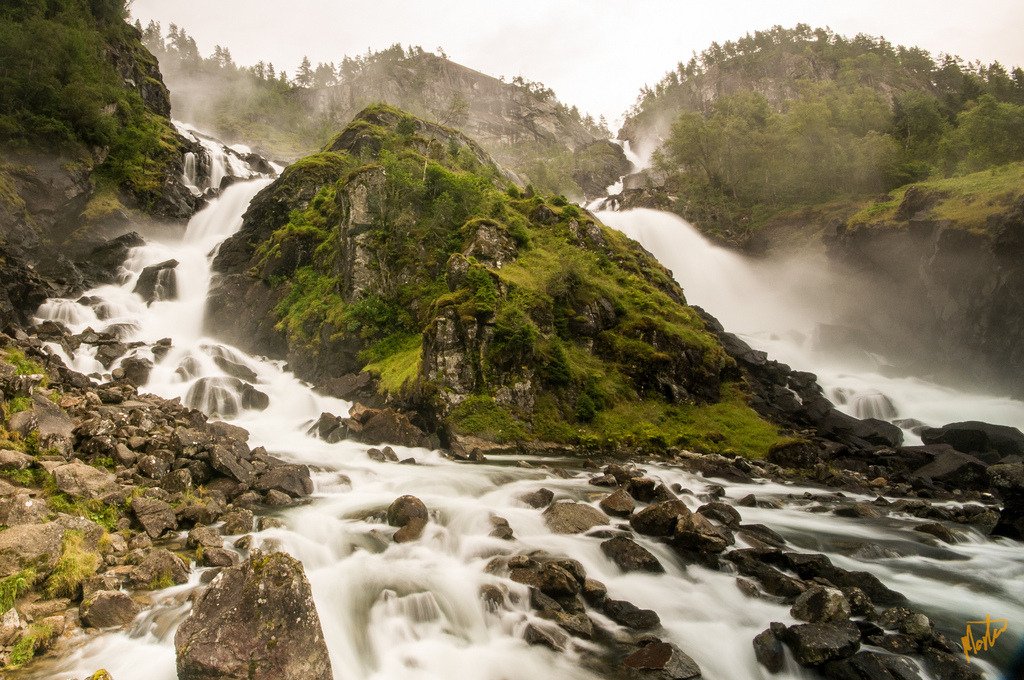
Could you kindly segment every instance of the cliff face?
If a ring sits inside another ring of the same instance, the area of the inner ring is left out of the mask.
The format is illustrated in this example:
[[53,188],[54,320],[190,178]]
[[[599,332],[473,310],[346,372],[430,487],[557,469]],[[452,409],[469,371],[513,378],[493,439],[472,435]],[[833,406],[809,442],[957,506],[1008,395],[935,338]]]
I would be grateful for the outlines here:
[[1018,377],[1024,373],[1024,197],[989,216],[983,228],[967,229],[963,223],[935,217],[944,196],[913,188],[905,194],[894,217],[881,224],[866,224],[853,218],[826,236],[831,258],[868,274],[882,291],[890,291],[884,322],[879,324],[875,336],[878,351],[894,352],[900,346],[933,348],[921,361],[925,368],[975,384],[996,385],[1018,396],[1024,395]]
[[373,375],[378,400],[414,408],[422,425],[446,433],[480,436],[497,442],[533,440],[612,447],[685,445],[763,455],[778,433],[750,409],[735,365],[663,267],[637,245],[562,199],[527,195],[505,179],[480,147],[459,133],[382,105],[365,110],[324,150],[295,164],[251,203],[241,231],[222,246],[214,267],[222,274],[208,300],[208,326],[212,332],[251,351],[286,357],[297,374],[340,396],[354,396],[345,389]]
[[[181,219],[191,216],[205,201],[182,183],[184,156],[187,152],[202,154],[201,146],[177,134],[170,122],[170,99],[153,55],[142,45],[139,32],[126,24],[85,17],[81,23],[66,26],[56,19],[42,26],[36,17],[1,17],[21,40],[31,41],[34,33],[43,30],[70,44],[89,43],[102,47],[95,53],[77,54],[65,80],[47,87],[82,88],[80,118],[61,120],[43,104],[25,99],[6,118],[13,121],[0,138],[0,249],[5,257],[32,267],[52,279],[63,292],[81,288],[88,278],[87,258],[107,240],[128,231],[129,218]],[[53,56],[38,52],[25,57],[30,61]],[[55,137],[54,129],[65,130]]]

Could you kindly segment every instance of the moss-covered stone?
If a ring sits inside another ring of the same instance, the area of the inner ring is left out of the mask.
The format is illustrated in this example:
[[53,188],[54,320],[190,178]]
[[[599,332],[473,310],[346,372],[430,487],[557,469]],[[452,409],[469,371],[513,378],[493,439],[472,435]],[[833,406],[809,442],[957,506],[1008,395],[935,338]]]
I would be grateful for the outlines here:
[[[218,331],[248,349],[270,353],[281,346],[298,374],[321,383],[363,370],[378,375],[381,397],[415,409],[427,426],[458,434],[471,434],[499,441],[540,440],[605,447],[680,445],[761,456],[778,434],[747,406],[735,365],[686,300],[670,274],[636,243],[600,224],[593,216],[558,196],[541,197],[513,185],[477,145],[459,133],[380,104],[366,110],[320,152],[295,164],[252,202],[241,231],[224,245],[215,265],[225,276],[212,294],[210,320],[216,322],[222,305],[237,309],[237,296],[275,302],[255,304]],[[275,329],[262,337],[236,329],[269,328]]]

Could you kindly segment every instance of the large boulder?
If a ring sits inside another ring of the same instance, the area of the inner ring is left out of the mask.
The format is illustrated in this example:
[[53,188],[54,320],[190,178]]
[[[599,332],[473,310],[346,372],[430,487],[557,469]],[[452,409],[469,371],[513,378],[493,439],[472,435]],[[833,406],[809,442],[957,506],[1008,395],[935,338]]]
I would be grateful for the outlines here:
[[701,672],[699,667],[692,659],[676,646],[670,643],[658,641],[649,643],[623,660],[622,665],[628,678],[642,678],[646,680],[688,680],[701,677]]
[[792,652],[797,662],[805,666],[818,666],[828,662],[852,656],[860,648],[860,633],[856,625],[847,621],[842,623],[811,623],[794,625],[785,629],[782,638]]
[[76,460],[69,463],[55,468],[51,471],[58,489],[72,496],[93,499],[103,497],[118,490],[114,475]]
[[1013,455],[1024,455],[1024,434],[1018,428],[991,424],[978,421],[966,421],[944,425],[939,428],[925,428],[921,433],[922,441],[926,444],[946,444],[961,452],[968,453],[994,453],[1002,457]]
[[181,625],[175,634],[178,680],[329,680],[333,677],[327,648],[309,585],[300,562],[283,553],[266,554],[255,552],[242,566],[224,569],[197,600],[189,617]]
[[671,536],[675,533],[679,522],[689,519],[693,512],[680,500],[668,500],[648,506],[632,515],[629,521],[634,530],[642,534],[653,536]]
[[549,506],[543,513],[545,522],[550,530],[555,533],[566,534],[582,533],[596,526],[608,524],[608,517],[599,510],[588,504],[569,501],[559,501]]
[[83,623],[89,627],[98,628],[120,627],[129,624],[135,617],[139,613],[140,609],[126,592],[119,591],[101,590],[87,596],[80,605],[80,613]]
[[665,572],[664,568],[654,555],[631,539],[625,536],[616,536],[601,543],[601,549],[619,568],[626,572],[637,571],[643,571],[655,573]]
[[160,300],[173,300],[177,298],[177,283],[176,268],[180,262],[172,259],[163,262],[145,267],[139,276],[133,291],[141,297],[148,304]]
[[992,486],[1001,496],[1003,500],[1003,505],[997,525],[992,531],[993,535],[1002,536],[1019,540],[1024,540],[1024,463],[994,465],[988,468],[988,472]]

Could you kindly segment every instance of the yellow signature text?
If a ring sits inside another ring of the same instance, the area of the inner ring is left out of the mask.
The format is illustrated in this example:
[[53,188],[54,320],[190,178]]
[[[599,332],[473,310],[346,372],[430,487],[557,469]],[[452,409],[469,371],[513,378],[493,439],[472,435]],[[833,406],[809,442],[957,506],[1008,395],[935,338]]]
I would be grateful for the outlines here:
[[[1004,618],[993,619],[987,613],[985,619],[977,621],[966,621],[965,634],[961,639],[963,651],[968,664],[971,660],[971,654],[976,656],[979,652],[991,650],[999,636],[1008,629],[1008,619]],[[974,626],[979,626],[978,632],[982,633],[980,637],[976,637]],[[984,626],[983,633],[979,627]]]

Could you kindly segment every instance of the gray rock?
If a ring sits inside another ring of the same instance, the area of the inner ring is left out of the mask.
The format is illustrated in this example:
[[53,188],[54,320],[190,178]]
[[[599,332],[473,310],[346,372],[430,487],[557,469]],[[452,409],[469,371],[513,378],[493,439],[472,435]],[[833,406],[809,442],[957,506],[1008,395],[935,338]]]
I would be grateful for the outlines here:
[[63,492],[73,496],[91,499],[100,498],[118,490],[114,475],[76,460],[69,463],[55,468],[51,471],[58,489]]
[[847,622],[845,623],[815,623],[801,624],[788,627],[783,634],[783,640],[791,650],[797,662],[805,666],[818,666],[830,661],[851,657],[860,647],[860,632],[854,624]]
[[826,677],[830,680],[921,680],[917,667],[910,659],[897,655],[866,651],[861,651],[847,659],[827,663],[822,669]]
[[518,498],[531,507],[536,508],[543,508],[549,506],[554,497],[554,493],[550,490],[546,488],[541,488],[521,496]]
[[236,680],[332,680],[330,660],[313,599],[301,563],[283,553],[256,553],[241,566],[224,569],[198,599],[189,618],[182,623],[175,636],[179,680],[210,680],[217,678]]
[[630,519],[630,524],[637,533],[654,536],[672,536],[675,532],[679,520],[689,518],[692,513],[682,500],[669,500],[651,505],[635,513]]
[[851,607],[845,596],[839,590],[818,585],[812,585],[797,598],[790,610],[792,616],[800,620],[813,623],[848,620],[851,614]]
[[783,669],[785,659],[784,650],[781,642],[771,629],[766,629],[753,638],[753,644],[756,660],[771,673],[777,673]]
[[188,579],[188,568],[180,557],[165,549],[150,549],[141,562],[132,569],[128,576],[128,585],[135,588],[144,589],[154,589],[167,587],[171,585],[185,583]]
[[647,630],[661,626],[660,617],[652,610],[642,609],[626,601],[606,599],[603,606],[604,613],[617,623],[623,626],[637,630]]
[[644,571],[654,573],[664,573],[664,568],[654,555],[631,539],[625,536],[617,536],[601,543],[601,549],[619,568],[626,572],[637,571]]
[[140,525],[151,538],[157,538],[166,530],[178,528],[177,518],[173,508],[168,504],[160,500],[144,497],[134,498],[131,504],[132,511]]
[[89,627],[98,628],[120,627],[128,625],[135,617],[139,613],[140,609],[126,592],[114,590],[101,590],[91,594],[80,604],[80,613],[83,623]]
[[652,680],[689,680],[701,677],[701,671],[697,664],[679,648],[673,644],[660,641],[649,643],[623,660],[622,665],[631,678],[642,678]]
[[632,497],[623,489],[619,489],[602,499],[599,504],[602,510],[611,516],[624,517],[629,517],[635,509],[636,504]]
[[566,534],[582,533],[596,526],[605,525],[608,521],[608,517],[599,510],[587,504],[568,501],[560,501],[549,506],[543,513],[545,522],[549,529],[555,533]]

